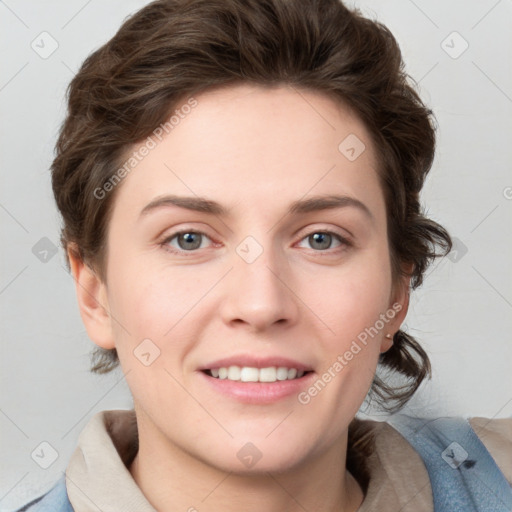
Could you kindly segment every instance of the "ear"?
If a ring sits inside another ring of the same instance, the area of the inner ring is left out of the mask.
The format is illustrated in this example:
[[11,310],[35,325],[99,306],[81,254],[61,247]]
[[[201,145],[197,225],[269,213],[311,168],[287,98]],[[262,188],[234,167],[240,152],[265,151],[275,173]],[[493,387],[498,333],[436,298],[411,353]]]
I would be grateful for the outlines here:
[[[394,315],[385,326],[384,331],[384,335],[381,342],[381,352],[387,351],[393,344],[393,336],[399,329],[405,319],[408,311],[409,303],[410,277],[402,277],[400,281],[393,289],[390,299],[387,316]],[[391,339],[386,337],[387,333],[391,335]]]
[[106,285],[88,265],[83,262],[75,245],[68,248],[67,252],[71,268],[71,272],[75,282],[78,304],[82,320],[85,326],[90,339],[97,345],[105,349],[110,349],[115,348],[114,340],[108,302]]

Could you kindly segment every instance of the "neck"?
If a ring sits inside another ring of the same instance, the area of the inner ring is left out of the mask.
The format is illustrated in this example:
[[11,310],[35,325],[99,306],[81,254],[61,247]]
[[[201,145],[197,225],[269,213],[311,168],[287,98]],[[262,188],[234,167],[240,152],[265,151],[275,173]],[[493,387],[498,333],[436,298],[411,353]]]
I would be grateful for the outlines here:
[[347,439],[346,434],[336,445],[322,454],[290,470],[275,472],[262,472],[250,475],[223,471],[197,459],[169,442],[156,428],[149,428],[146,422],[139,426],[139,451],[128,470],[145,496],[155,509],[162,512],[180,510],[194,512],[211,512],[221,510],[226,512],[242,510],[249,512],[265,510],[271,512],[314,510],[320,512],[355,512],[365,498],[361,488],[345,467]]

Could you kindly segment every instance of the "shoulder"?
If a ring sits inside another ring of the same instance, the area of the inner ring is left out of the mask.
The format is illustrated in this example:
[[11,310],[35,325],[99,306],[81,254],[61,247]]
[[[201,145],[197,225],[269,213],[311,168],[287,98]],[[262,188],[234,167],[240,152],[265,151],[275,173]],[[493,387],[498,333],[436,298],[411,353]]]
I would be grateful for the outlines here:
[[509,507],[505,510],[512,510],[512,490],[510,486],[512,479],[512,419],[491,420],[487,418],[445,417],[423,418],[399,414],[387,420],[414,448],[421,456],[430,477],[435,510],[444,510],[443,505],[447,499],[461,506],[456,510],[470,510],[472,504],[480,504],[478,510],[504,510],[503,504]]
[[467,419],[474,431],[491,455],[507,480],[512,486],[512,418],[507,418],[493,419],[481,417],[474,417]]
[[74,512],[67,494],[65,473],[63,474],[55,484],[47,492],[31,501],[15,511],[13,512]]

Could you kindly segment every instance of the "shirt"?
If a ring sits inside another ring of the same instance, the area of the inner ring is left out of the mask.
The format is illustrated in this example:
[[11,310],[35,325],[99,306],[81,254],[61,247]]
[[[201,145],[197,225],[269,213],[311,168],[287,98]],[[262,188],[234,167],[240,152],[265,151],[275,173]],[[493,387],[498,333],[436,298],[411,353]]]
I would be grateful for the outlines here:
[[[77,446],[66,469],[68,498],[76,512],[100,511],[107,512],[156,512],[135,482],[128,469],[138,449],[137,424],[134,410],[109,410],[100,412],[93,416],[80,434]],[[377,510],[381,512],[433,512],[432,491],[428,474],[422,459],[405,439],[389,423],[365,420],[371,424],[375,435],[375,450],[367,460],[370,479],[367,491],[358,512],[371,512]],[[512,486],[512,419],[490,419],[477,417],[469,419],[470,424],[494,459],[507,480]]]

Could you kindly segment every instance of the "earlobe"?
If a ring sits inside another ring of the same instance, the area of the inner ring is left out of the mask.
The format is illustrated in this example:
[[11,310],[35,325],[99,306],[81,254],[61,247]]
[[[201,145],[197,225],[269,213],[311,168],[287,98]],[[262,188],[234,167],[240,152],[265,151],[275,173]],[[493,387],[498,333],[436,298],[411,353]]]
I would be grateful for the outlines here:
[[394,335],[400,328],[407,314],[409,305],[409,299],[410,295],[409,291],[410,287],[410,278],[406,278],[402,282],[400,286],[396,288],[391,298],[388,311],[392,318],[385,328],[381,343],[381,352],[385,352],[390,349],[393,344],[393,339]]
[[67,252],[69,259],[71,270],[75,283],[78,304],[82,320],[85,326],[90,339],[97,345],[106,349],[111,349],[115,347],[108,301],[106,290],[106,286],[92,269],[86,264],[82,260],[79,256],[77,251],[70,247]]

